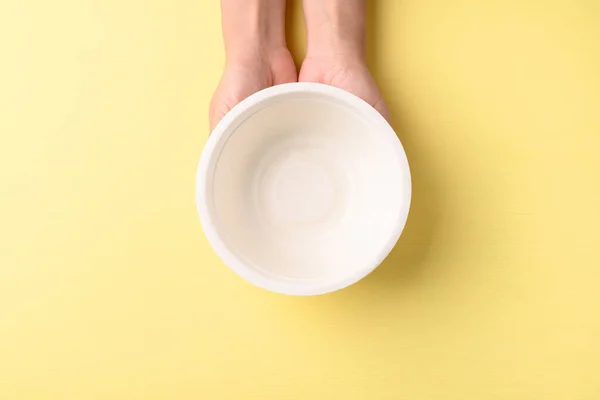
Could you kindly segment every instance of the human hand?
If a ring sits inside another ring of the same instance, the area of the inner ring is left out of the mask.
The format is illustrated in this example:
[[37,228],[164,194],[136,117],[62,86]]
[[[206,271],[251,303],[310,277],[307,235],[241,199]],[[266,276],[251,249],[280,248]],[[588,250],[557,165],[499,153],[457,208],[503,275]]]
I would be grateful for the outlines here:
[[304,82],[312,82],[321,83],[337,87],[345,90],[359,97],[368,103],[373,107],[385,118],[389,120],[389,111],[376,83],[363,60],[342,55],[333,55],[333,56],[321,58],[315,57],[305,59],[300,70],[299,81]]
[[212,131],[219,121],[237,104],[254,93],[274,85],[297,81],[297,71],[292,57],[286,46],[284,29],[285,7],[285,0],[222,0],[223,30],[227,60],[222,77],[210,103],[209,114],[210,131]]
[[365,58],[365,0],[304,0],[304,10],[307,29],[307,54],[300,71],[299,81],[323,83],[343,89],[363,99],[389,120],[389,111],[376,83],[366,65]]
[[296,68],[293,60],[287,48],[267,51],[264,55],[259,52],[245,55],[227,62],[221,79],[211,101],[209,112],[210,130],[212,131],[217,124],[233,107],[246,98],[255,93],[270,86],[297,81]]

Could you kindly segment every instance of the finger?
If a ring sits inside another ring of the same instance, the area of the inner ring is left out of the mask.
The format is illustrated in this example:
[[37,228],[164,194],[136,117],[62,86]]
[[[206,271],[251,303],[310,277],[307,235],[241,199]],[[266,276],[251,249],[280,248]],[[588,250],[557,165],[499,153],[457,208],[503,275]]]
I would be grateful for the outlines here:
[[389,123],[391,122],[389,109],[386,103],[383,99],[379,99],[379,100],[374,103],[376,104],[373,104],[373,108],[375,108],[388,122]]
[[209,128],[211,133],[225,115],[228,110],[222,101],[216,99],[213,99],[209,108]]
[[223,117],[219,113],[212,110],[209,113],[209,131],[211,134],[218,123],[222,118]]

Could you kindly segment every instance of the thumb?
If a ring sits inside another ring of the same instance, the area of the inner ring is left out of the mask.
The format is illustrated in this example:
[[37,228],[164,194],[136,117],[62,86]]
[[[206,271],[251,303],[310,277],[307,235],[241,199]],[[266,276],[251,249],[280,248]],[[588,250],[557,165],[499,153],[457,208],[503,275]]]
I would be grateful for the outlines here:
[[217,125],[229,110],[229,108],[226,103],[221,99],[219,95],[219,90],[215,94],[215,95],[211,101],[209,108],[209,126],[211,134]]
[[386,103],[383,99],[384,98],[380,98],[373,104],[373,108],[374,108],[389,122],[387,123],[391,123],[390,116],[390,112],[388,107]]

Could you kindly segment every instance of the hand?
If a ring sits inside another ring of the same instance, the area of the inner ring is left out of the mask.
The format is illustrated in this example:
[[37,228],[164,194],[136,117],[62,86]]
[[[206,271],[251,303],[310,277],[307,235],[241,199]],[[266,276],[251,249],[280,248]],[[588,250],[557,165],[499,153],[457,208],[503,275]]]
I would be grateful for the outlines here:
[[297,71],[291,55],[286,46],[285,37],[285,16],[286,0],[222,0],[222,22],[226,56],[226,65],[219,84],[212,98],[209,110],[209,119],[211,132],[223,116],[240,102],[254,93],[274,85],[297,81]]
[[304,11],[307,31],[307,54],[300,71],[299,81],[323,83],[343,89],[363,99],[389,120],[389,111],[383,98],[375,82],[366,65],[365,58],[365,38],[366,34],[365,23],[366,7],[365,0],[303,0]]
[[269,50],[264,54],[256,52],[238,57],[227,62],[221,79],[211,101],[209,112],[210,130],[212,131],[217,124],[233,107],[246,98],[255,93],[270,86],[297,81],[297,73],[293,59],[287,48]]
[[354,57],[354,58],[342,55],[321,58],[315,57],[305,59],[300,70],[299,81],[304,82],[314,82],[326,84],[340,88],[354,94],[364,100],[377,110],[385,118],[389,120],[389,111],[385,102],[376,84],[365,63],[362,59]]

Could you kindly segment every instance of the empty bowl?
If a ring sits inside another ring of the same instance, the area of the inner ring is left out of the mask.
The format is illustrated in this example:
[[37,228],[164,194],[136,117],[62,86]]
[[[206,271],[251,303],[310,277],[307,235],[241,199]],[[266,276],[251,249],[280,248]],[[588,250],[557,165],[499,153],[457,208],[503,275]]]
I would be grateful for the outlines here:
[[210,244],[225,264],[247,281],[274,292],[292,295],[314,295],[335,291],[358,281],[375,269],[391,251],[403,230],[408,214],[411,195],[411,182],[408,162],[404,151],[392,128],[378,112],[361,99],[345,91],[329,86],[310,83],[293,83],[268,88],[251,96],[233,108],[214,129],[202,153],[197,176],[197,203],[200,219]]

